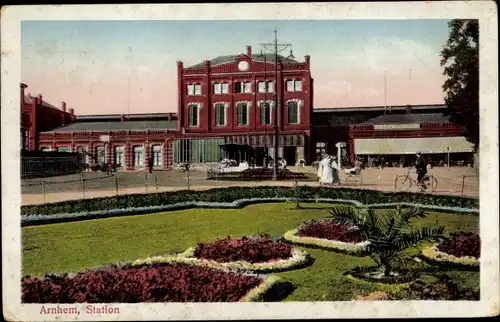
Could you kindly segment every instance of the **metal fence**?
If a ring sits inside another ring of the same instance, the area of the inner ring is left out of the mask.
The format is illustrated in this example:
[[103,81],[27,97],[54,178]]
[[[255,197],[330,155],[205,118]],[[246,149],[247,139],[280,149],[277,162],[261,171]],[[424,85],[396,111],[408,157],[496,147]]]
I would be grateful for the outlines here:
[[21,178],[30,178],[54,176],[69,174],[78,172],[81,168],[80,157],[78,153],[57,153],[43,152],[38,154],[33,153],[21,155]]

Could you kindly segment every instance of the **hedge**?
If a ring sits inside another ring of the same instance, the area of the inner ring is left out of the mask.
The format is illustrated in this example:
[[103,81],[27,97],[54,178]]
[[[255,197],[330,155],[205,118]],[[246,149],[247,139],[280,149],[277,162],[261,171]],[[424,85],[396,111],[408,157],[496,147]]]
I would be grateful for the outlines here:
[[196,207],[209,208],[239,208],[251,203],[262,202],[280,202],[300,199],[304,202],[329,202],[334,201],[381,208],[392,207],[396,204],[409,205],[418,205],[422,208],[427,209],[468,213],[478,213],[479,203],[478,199],[454,196],[434,195],[406,192],[395,192],[397,193],[345,188],[328,188],[304,186],[296,187],[241,187],[219,188],[201,191],[188,190],[147,194],[136,194],[78,200],[73,200],[47,204],[21,206],[21,225],[39,224],[98,218],[192,208]]

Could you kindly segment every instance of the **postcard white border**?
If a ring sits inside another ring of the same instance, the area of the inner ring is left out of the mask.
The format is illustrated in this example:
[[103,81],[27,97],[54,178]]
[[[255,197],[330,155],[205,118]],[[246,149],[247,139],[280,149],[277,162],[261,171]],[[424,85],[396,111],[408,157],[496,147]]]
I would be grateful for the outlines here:
[[216,20],[305,19],[454,19],[459,18],[480,19],[480,116],[481,120],[480,165],[480,224],[483,247],[481,262],[481,300],[477,302],[458,301],[350,302],[241,303],[223,304],[120,304],[121,314],[117,316],[90,316],[82,314],[74,317],[66,316],[58,318],[65,320],[156,320],[173,319],[200,320],[225,319],[275,319],[389,317],[471,317],[496,315],[499,311],[499,236],[498,181],[498,34],[497,7],[493,1],[428,1],[422,2],[324,3],[240,4],[114,5],[13,6],[2,7],[1,32],[1,54],[2,178],[2,196],[3,298],[4,316],[10,320],[29,320],[48,321],[55,320],[56,316],[41,316],[39,312],[41,305],[20,303],[20,191],[19,141],[12,137],[18,137],[20,120],[19,105],[19,84],[21,80],[20,20],[181,20],[204,19]]

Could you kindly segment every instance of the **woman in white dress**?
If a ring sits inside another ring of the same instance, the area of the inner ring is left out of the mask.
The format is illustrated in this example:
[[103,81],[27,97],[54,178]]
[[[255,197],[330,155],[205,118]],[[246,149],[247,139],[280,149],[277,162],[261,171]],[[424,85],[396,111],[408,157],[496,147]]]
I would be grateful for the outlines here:
[[333,177],[332,160],[333,160],[331,156],[327,156],[322,162],[323,163],[322,180],[323,184],[330,185],[333,183]]
[[323,166],[323,162],[324,156],[323,159],[321,159],[318,163],[317,169],[317,173],[318,181],[320,185],[322,184],[322,180]]

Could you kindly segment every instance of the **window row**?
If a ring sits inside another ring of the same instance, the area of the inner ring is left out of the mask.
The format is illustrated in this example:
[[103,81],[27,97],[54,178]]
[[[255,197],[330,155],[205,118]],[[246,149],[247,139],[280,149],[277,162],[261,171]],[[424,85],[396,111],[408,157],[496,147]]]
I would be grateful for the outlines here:
[[[235,82],[233,85],[233,93],[239,94],[244,93],[252,93],[252,82]],[[274,93],[275,91],[274,81],[258,81],[257,84],[257,89],[258,93]],[[302,80],[286,80],[286,92],[298,92],[302,91]],[[230,94],[230,84],[226,82],[220,83],[213,83],[213,94]],[[201,84],[188,84],[187,87],[187,94],[191,96],[194,95],[202,95],[202,91]]]
[[[96,163],[103,164],[107,162],[107,158],[108,148],[104,146],[99,146],[94,148],[94,153],[88,153],[84,147],[77,147],[77,152],[81,153],[84,159],[84,163]],[[132,149],[132,164],[134,168],[143,168],[147,163],[144,146],[134,146]],[[153,167],[163,167],[163,146],[159,145],[151,145],[150,161]],[[125,167],[125,146],[115,146],[113,149],[113,158],[117,168],[121,168]],[[71,147],[67,146],[58,146],[55,151],[62,152],[71,152]],[[40,150],[45,151],[50,151],[50,148],[46,147],[41,147]]]
[[[250,104],[245,102],[236,103],[237,119],[237,125],[242,126],[248,126],[250,118]],[[217,103],[214,105],[215,115],[215,126],[228,126],[228,105],[223,103]],[[299,101],[295,100],[287,102],[287,124],[300,124],[300,108]],[[260,124],[267,125],[271,124],[272,120],[272,110],[274,104],[267,102],[262,102],[259,104],[260,110]],[[200,106],[197,104],[190,104],[188,107],[188,118],[190,127],[196,127],[200,125]]]

